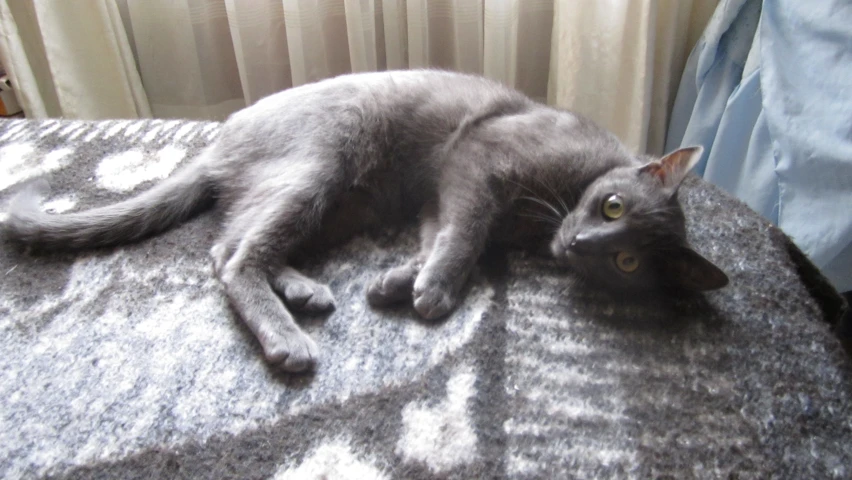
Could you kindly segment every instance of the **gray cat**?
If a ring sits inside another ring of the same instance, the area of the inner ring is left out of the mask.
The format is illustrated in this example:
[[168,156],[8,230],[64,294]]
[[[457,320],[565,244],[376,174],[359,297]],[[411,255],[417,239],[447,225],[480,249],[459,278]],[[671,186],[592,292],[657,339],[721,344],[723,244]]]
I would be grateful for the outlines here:
[[222,234],[211,250],[215,271],[235,309],[257,337],[269,362],[291,372],[311,369],[319,355],[316,344],[297,326],[288,310],[321,311],[333,308],[331,291],[288,266],[306,245],[335,243],[374,225],[420,219],[422,249],[407,263],[385,272],[367,289],[367,299],[374,307],[412,300],[416,311],[427,320],[442,317],[453,309],[472,268],[489,240],[551,253],[559,263],[608,288],[625,289],[671,287],[697,291],[719,288],[728,283],[725,274],[686,245],[683,213],[675,196],[680,182],[702,153],[700,148],[684,148],[659,159],[633,156],[614,136],[575,114],[536,103],[517,92],[480,77],[437,71],[404,71],[347,75],[283,91],[230,116],[216,141],[189,165],[149,191],[116,204],[77,213],[50,216],[37,207],[45,192],[37,185],[23,191],[12,202],[4,229],[9,239],[47,249],[81,249],[132,242],[170,227],[216,202],[227,216]]

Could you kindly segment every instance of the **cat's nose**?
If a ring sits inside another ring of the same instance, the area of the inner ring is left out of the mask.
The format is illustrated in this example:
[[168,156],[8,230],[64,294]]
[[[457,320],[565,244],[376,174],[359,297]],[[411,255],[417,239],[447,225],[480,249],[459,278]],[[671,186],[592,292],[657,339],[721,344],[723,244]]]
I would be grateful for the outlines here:
[[575,235],[569,244],[568,248],[572,251],[576,253],[584,253],[588,252],[590,244],[590,239],[586,234],[581,233],[576,235]]

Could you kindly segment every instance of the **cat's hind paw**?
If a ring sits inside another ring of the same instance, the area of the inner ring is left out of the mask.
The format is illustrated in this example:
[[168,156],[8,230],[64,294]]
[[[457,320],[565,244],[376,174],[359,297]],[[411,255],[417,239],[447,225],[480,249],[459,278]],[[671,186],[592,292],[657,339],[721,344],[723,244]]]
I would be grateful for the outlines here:
[[314,281],[292,270],[287,270],[278,277],[273,285],[275,289],[284,299],[288,307],[298,311],[313,313],[327,312],[335,307],[335,301],[332,292],[327,286]]
[[335,305],[334,298],[329,288],[325,285],[315,283],[311,284],[304,282],[292,282],[285,287],[284,295],[287,305],[296,310],[313,313],[324,312],[333,309]]
[[407,264],[390,269],[385,272],[374,280],[367,290],[367,299],[370,305],[377,307],[382,307],[406,301],[412,299],[412,290],[417,271],[412,265]]
[[319,357],[319,349],[315,342],[306,334],[299,330],[292,330],[283,335],[276,335],[272,338],[268,337],[261,340],[265,358],[271,364],[276,365],[286,372],[302,372],[310,370],[315,367]]

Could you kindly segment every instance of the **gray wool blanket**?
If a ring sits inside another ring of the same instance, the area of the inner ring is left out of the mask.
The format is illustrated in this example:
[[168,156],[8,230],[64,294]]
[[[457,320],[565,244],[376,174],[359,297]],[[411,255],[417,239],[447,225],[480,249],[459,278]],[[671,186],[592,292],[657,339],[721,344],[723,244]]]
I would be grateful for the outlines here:
[[[0,243],[0,476],[4,478],[237,478],[242,479],[619,478],[852,478],[852,365],[831,330],[843,303],[786,237],[739,202],[694,177],[680,190],[693,245],[728,273],[732,283],[723,290],[695,298],[619,298],[576,285],[547,260],[517,252],[488,251],[460,308],[442,323],[423,323],[410,307],[374,311],[365,303],[364,288],[375,275],[416,251],[415,232],[407,228],[359,238],[306,263],[304,272],[330,285],[338,304],[330,315],[298,318],[323,351],[319,368],[310,375],[285,375],[268,368],[253,337],[228,307],[221,288],[212,276],[208,252],[217,233],[218,214],[210,212],[164,234],[127,247],[76,254],[37,255]],[[15,121],[0,121],[0,213],[24,180],[47,175],[54,188],[43,208],[57,212],[74,211],[126,198],[167,176],[218,134],[219,124],[181,121]]]

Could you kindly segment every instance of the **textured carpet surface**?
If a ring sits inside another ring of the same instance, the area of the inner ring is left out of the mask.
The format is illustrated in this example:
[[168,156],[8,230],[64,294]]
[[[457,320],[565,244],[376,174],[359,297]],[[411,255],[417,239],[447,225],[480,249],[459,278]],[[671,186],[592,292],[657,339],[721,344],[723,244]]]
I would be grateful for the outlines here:
[[[838,301],[812,278],[801,279],[802,259],[783,235],[738,202],[692,178],[681,192],[694,246],[729,273],[732,283],[724,290],[694,299],[615,298],[576,286],[548,261],[516,252],[487,254],[462,305],[451,317],[437,324],[422,323],[410,307],[379,311],[367,307],[363,289],[374,276],[415,252],[414,232],[406,230],[362,237],[308,264],[304,272],[332,286],[338,308],[327,316],[299,318],[322,349],[321,365],[313,375],[287,376],[266,367],[256,342],[226,304],[220,285],[212,278],[208,251],[217,232],[218,215],[213,211],[161,236],[127,247],[80,254],[34,255],[0,244],[0,476],[4,478],[424,478],[768,478],[850,478],[852,466],[852,367],[826,321],[824,304]],[[55,189],[43,208],[61,213],[109,203],[144,189],[170,173],[217,134],[219,124],[175,121],[39,122],[0,121],[0,213],[21,181],[47,173]]]

